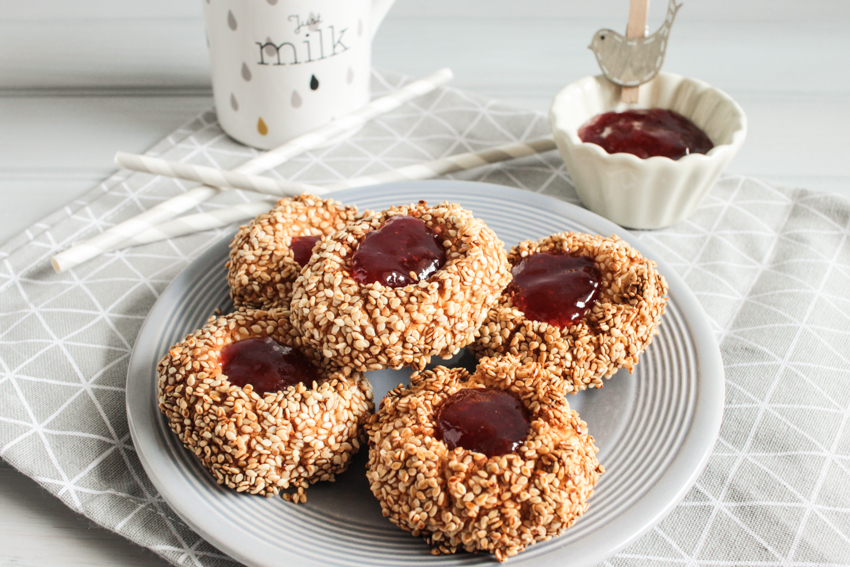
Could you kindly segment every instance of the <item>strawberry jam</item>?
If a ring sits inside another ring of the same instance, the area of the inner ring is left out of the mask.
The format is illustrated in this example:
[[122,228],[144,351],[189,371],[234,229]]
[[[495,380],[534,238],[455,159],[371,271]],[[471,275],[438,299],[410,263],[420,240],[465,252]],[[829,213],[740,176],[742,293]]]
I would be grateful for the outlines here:
[[367,233],[351,259],[352,276],[358,283],[365,284],[377,282],[391,288],[399,288],[428,278],[445,264],[446,255],[439,238],[425,223],[417,218],[406,216],[393,216],[380,229]]
[[629,153],[644,159],[660,155],[675,160],[692,153],[704,154],[713,148],[713,143],[703,131],[687,118],[673,111],[657,108],[653,109],[636,109],[623,112],[607,112],[594,117],[580,128],[578,132],[579,138],[584,142],[597,144],[610,154],[619,153]]
[[596,300],[601,276],[589,258],[543,253],[537,253],[521,260],[512,270],[513,280],[507,291],[513,294],[513,303],[516,308],[522,311],[527,319],[544,322],[561,328],[570,326],[585,316]]
[[313,248],[321,240],[322,236],[296,236],[292,238],[290,246],[293,252],[295,261],[299,266],[304,267],[309,261],[312,255]]
[[514,452],[525,440],[528,434],[529,422],[527,411],[520,401],[508,392],[492,389],[462,389],[447,398],[437,411],[435,436],[444,442],[450,450],[460,447],[492,457]]
[[285,389],[286,387],[300,383],[311,386],[313,381],[319,379],[318,368],[300,351],[280,344],[269,337],[247,339],[232,343],[223,349],[220,358],[222,370],[230,383],[242,387],[250,383],[254,391],[260,395]]

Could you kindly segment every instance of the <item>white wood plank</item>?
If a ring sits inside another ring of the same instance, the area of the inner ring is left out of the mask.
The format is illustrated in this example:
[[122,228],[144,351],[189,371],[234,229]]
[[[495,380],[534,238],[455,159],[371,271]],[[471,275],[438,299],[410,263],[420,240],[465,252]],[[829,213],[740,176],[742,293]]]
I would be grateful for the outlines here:
[[187,120],[212,106],[212,97],[183,96],[123,97],[110,96],[90,97],[25,96],[15,97],[0,97],[0,185],[0,243],[5,241],[95,186],[115,170],[112,160],[116,150],[142,152]]
[[0,169],[62,169],[112,169],[112,159],[116,151],[123,148],[145,149],[198,113],[212,106],[212,97],[200,96],[63,96],[0,96],[0,109],[3,127],[0,131]]
[[[476,22],[473,32],[467,21],[424,18],[391,20],[376,36],[374,54],[375,65],[419,75],[438,65],[450,64],[457,76],[454,84],[474,90],[496,87],[511,96],[528,96],[534,93],[555,93],[561,87],[581,77],[600,72],[588,45],[600,23],[541,20],[513,22],[490,20]],[[802,92],[850,92],[850,75],[832,72],[844,66],[850,49],[850,22],[821,24],[803,27],[785,23],[723,24],[723,41],[718,40],[718,27],[714,24],[681,21],[672,30],[664,70],[698,78],[725,90],[797,93]]]
[[[426,2],[398,0],[391,10],[391,15],[402,16],[442,15],[447,18],[501,18],[512,22],[528,18],[559,18],[573,20],[606,18],[621,23],[624,30],[629,4],[628,0],[537,0],[520,4],[514,0],[430,0]],[[143,2],[127,0],[3,0],[4,20],[38,20],[133,19],[151,17],[200,18],[201,10],[200,1],[147,0]],[[745,2],[738,0],[686,0],[686,11],[680,15],[690,14],[693,19],[708,22],[784,22],[805,24],[850,18],[850,5],[846,2],[801,2],[797,0],[752,0]],[[666,2],[658,0],[651,3],[650,18],[663,19]]]
[[118,565],[145,567],[164,567],[169,564],[154,553],[94,524],[70,509],[31,480],[0,460],[0,564],[4,567],[45,567],[79,565],[97,566]]
[[142,2],[135,0],[75,0],[71,2],[64,0],[3,0],[4,11],[2,19],[8,21],[38,21],[57,20],[67,22],[89,20],[109,20],[120,19],[133,20],[141,18],[202,18],[202,1],[146,0]]
[[[739,154],[729,167],[731,171],[761,178],[810,178],[814,183],[808,188],[823,190],[837,189],[834,185],[834,179],[844,178],[850,181],[850,162],[846,157],[850,148],[847,135],[850,130],[850,94],[832,96],[788,93],[777,95],[730,91],[748,115],[748,137]],[[847,182],[841,192],[850,198],[850,182]],[[819,184],[816,179],[828,180],[829,186]]]
[[0,20],[0,89],[81,88],[125,87],[154,89],[173,88],[210,91],[209,68],[202,20],[196,19],[147,19],[15,21]]
[[[0,80],[0,90],[52,88],[168,88],[206,90],[209,86],[207,57],[202,21],[190,19],[153,19],[63,22],[59,20],[0,22]],[[375,38],[374,64],[422,75],[440,66],[451,65],[460,71],[461,87],[475,88],[483,84],[498,84],[524,93],[545,88],[550,91],[581,76],[599,72],[587,45],[598,27],[614,25],[619,19],[524,18],[520,19],[431,16],[409,17],[391,15]],[[682,16],[674,28],[664,69],[694,76],[727,89],[782,91],[850,91],[850,75],[834,71],[843,67],[850,48],[850,17],[806,25],[784,22],[706,22]]]
[[[400,0],[393,8],[391,13],[400,16],[415,16],[443,14],[453,17],[467,17],[477,20],[481,18],[499,18],[515,22],[528,18],[559,18],[573,21],[581,19],[605,19],[610,22],[606,25],[618,31],[625,31],[629,7],[629,0],[537,0],[520,4],[513,0],[467,0],[460,2],[453,0],[430,0],[426,2],[412,2]],[[685,6],[679,17],[706,22],[771,22],[806,23],[832,21],[850,18],[850,4],[843,2],[814,2],[806,3],[795,0],[752,0],[745,2],[738,0],[685,0]],[[650,26],[663,20],[667,5],[666,0],[654,0],[650,4]]]

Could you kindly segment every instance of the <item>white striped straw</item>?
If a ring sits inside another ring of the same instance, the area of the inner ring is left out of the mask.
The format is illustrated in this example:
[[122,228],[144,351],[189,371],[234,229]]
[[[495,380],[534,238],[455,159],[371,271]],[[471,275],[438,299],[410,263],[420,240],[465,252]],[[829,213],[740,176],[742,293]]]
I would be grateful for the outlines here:
[[179,236],[227,226],[233,223],[253,218],[272,209],[277,203],[273,201],[255,201],[206,212],[183,216],[148,229],[115,246],[110,251],[165,240]]
[[[449,82],[453,76],[450,69],[444,68],[429,76],[411,83],[391,94],[375,100],[351,114],[340,118],[312,132],[301,136],[251,160],[234,169],[238,173],[254,174],[267,171],[354,128],[361,126],[373,118],[393,110],[415,98],[424,95]],[[131,237],[170,219],[201,203],[220,192],[219,188],[200,186],[157,205],[148,210],[54,256],[50,261],[57,272],[69,269],[106,251],[116,249],[121,242]]]
[[148,156],[119,152],[115,154],[114,162],[119,168],[128,169],[158,175],[203,183],[208,186],[221,188],[240,189],[262,193],[280,197],[294,196],[305,192],[309,192],[317,195],[326,192],[323,188],[298,182],[285,180],[277,180],[267,177],[223,170],[212,167],[179,162]]
[[[553,150],[556,146],[551,136],[526,142],[507,144],[478,152],[463,153],[421,164],[413,165],[369,176],[360,177],[322,187],[323,194],[343,189],[396,181],[429,179],[445,174]],[[178,218],[147,230],[110,249],[111,250],[154,242],[197,232],[226,226],[234,222],[246,220],[269,210],[275,204],[265,201],[259,201]]]
[[536,154],[556,149],[553,137],[545,137],[526,142],[519,142],[506,144],[477,152],[469,152],[455,155],[425,163],[408,166],[368,176],[364,176],[341,182],[323,186],[324,190],[329,191],[399,181],[429,179],[454,172],[476,168],[485,165]]
[[512,143],[479,152],[468,152],[429,162],[409,166],[369,176],[365,176],[318,187],[290,181],[272,179],[267,177],[225,171],[214,168],[119,152],[115,158],[116,164],[123,168],[209,184],[224,188],[247,190],[277,196],[286,196],[305,191],[319,195],[342,189],[395,181],[433,178],[444,174],[473,168],[488,164],[521,157],[555,149],[555,143],[551,136],[527,142]]

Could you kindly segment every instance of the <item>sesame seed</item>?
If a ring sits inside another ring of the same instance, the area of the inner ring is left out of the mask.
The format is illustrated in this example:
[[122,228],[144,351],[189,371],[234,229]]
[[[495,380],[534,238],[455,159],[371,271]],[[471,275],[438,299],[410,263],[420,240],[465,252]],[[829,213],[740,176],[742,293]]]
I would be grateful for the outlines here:
[[[435,553],[490,551],[501,561],[522,551],[527,545],[559,535],[584,513],[594,486],[603,470],[596,458],[597,449],[577,413],[570,409],[561,389],[553,386],[546,370],[535,363],[527,363],[514,356],[482,359],[472,376],[462,368],[449,369],[440,367],[412,374],[409,388],[400,386],[390,391],[366,426],[369,438],[368,478],[372,492],[380,501],[383,515],[403,529],[425,538]],[[459,447],[452,450],[434,436],[433,416],[443,401],[461,388],[493,387],[510,392],[525,404],[532,421],[528,437],[518,452],[489,458]]]
[[289,306],[293,283],[300,273],[301,267],[295,260],[290,244],[294,236],[325,236],[341,229],[349,222],[354,221],[361,216],[356,207],[343,205],[331,199],[323,200],[306,193],[299,196],[280,200],[272,210],[258,216],[248,225],[241,227],[231,242],[227,277],[235,307],[258,308],[266,309]]
[[[303,345],[289,323],[290,311],[279,309],[267,311],[248,310],[212,319],[202,328],[171,348],[158,365],[158,400],[171,428],[211,473],[218,483],[242,492],[272,496],[288,486],[298,487],[299,492],[289,499],[295,503],[306,502],[305,487],[320,480],[331,480],[351,463],[350,455],[359,449],[362,426],[373,410],[371,385],[359,372],[334,368],[317,352]],[[250,385],[239,387],[229,383],[218,362],[221,349],[229,343],[256,335],[267,336],[282,344],[297,348],[316,362],[320,379],[308,388],[302,384],[260,397]],[[200,399],[189,383],[202,383],[217,390]],[[204,372],[196,370],[192,360],[207,359]],[[325,424],[340,424],[336,429]]]
[[603,387],[603,378],[609,378],[622,368],[632,369],[655,335],[666,305],[667,285],[653,261],[643,258],[640,253],[615,235],[609,238],[589,234],[565,232],[533,241],[524,241],[511,248],[507,258],[511,266],[534,253],[565,253],[592,258],[602,276],[599,298],[585,318],[570,327],[558,328],[543,322],[528,320],[521,311],[513,306],[512,296],[504,293],[475,334],[475,342],[468,347],[478,357],[489,357],[513,354],[539,361],[565,393],[575,393],[583,389]]
[[[431,207],[422,202],[416,204],[393,207],[384,212],[364,214],[341,230],[327,237],[321,246],[324,253],[306,265],[293,285],[292,306],[313,302],[310,309],[293,309],[291,323],[303,336],[305,342],[327,354],[338,365],[350,365],[359,371],[381,368],[399,368],[406,365],[423,369],[432,356],[449,357],[473,339],[474,330],[478,328],[510,279],[507,261],[501,241],[483,222],[456,204],[444,203]],[[392,289],[376,283],[361,286],[350,275],[350,259],[364,235],[382,227],[388,218],[399,215],[416,216],[432,228],[436,228],[450,245],[447,251],[447,263],[428,279],[400,288]]]

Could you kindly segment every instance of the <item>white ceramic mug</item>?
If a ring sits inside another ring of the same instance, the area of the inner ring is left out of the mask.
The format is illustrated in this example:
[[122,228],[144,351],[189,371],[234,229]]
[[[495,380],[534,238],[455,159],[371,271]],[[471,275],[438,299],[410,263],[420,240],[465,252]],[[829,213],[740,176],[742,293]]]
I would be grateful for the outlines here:
[[220,124],[227,134],[245,144],[263,149],[271,149],[368,104],[370,97],[371,41],[374,33],[394,0],[205,0],[204,8],[215,104]]

